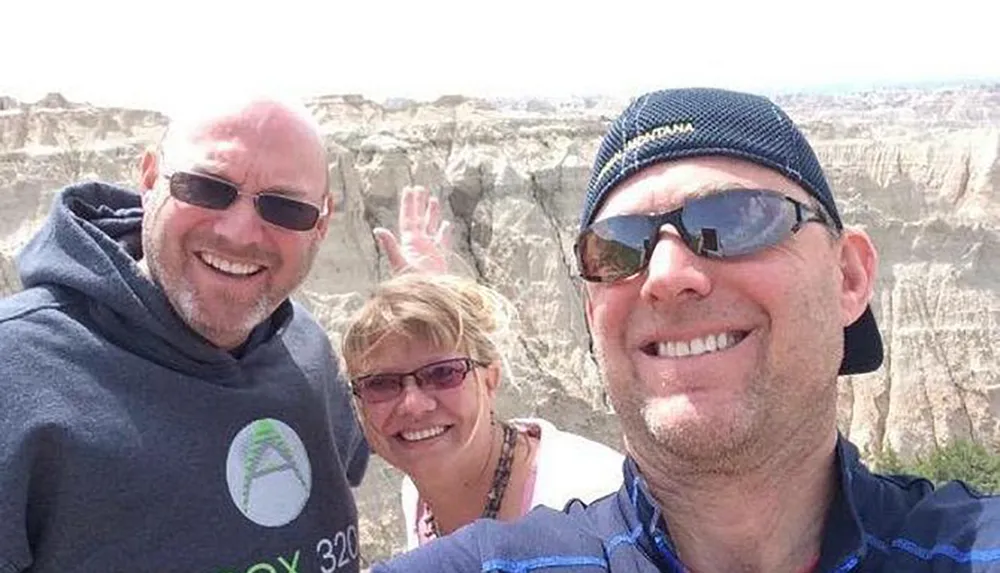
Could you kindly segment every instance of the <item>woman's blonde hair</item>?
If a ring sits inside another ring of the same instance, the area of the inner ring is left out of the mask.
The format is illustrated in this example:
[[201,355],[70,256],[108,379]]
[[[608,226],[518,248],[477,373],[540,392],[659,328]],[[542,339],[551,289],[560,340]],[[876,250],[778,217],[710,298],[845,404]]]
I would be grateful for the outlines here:
[[505,338],[510,335],[515,313],[509,301],[496,291],[469,278],[451,274],[410,272],[398,275],[379,284],[364,305],[350,320],[342,339],[342,355],[348,376],[352,378],[365,373],[370,353],[383,351],[380,344],[390,336],[424,342],[436,348],[462,352],[476,360],[487,363],[502,362],[501,346]]

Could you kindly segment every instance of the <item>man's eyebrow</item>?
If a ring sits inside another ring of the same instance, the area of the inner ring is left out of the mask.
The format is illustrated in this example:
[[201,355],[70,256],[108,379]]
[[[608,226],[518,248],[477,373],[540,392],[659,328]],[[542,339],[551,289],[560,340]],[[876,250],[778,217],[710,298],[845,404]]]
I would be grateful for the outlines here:
[[726,190],[737,189],[747,189],[758,188],[754,186],[750,186],[740,182],[714,182],[701,185],[685,197],[688,199],[699,198],[721,192]]
[[226,175],[211,167],[196,163],[185,169],[193,173],[204,175],[227,182],[238,187],[238,185],[229,178]]
[[315,203],[308,192],[302,189],[284,186],[278,186],[276,187],[269,187],[261,189],[259,193],[268,193],[296,199],[311,203]]
[[[309,194],[306,190],[294,187],[286,186],[274,186],[260,189],[259,193],[268,193],[297,199],[305,201],[309,199]],[[243,187],[235,182],[230,178],[209,166],[194,164],[189,169],[193,172],[204,174],[231,184],[243,191]]]

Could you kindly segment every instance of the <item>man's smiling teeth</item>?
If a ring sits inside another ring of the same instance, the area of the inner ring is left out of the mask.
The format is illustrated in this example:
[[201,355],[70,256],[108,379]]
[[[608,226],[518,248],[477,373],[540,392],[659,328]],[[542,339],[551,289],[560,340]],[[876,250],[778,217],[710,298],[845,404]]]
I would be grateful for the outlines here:
[[419,441],[435,437],[443,433],[447,428],[443,426],[439,426],[416,431],[401,432],[400,435],[405,441]]
[[212,254],[203,252],[199,254],[201,260],[210,266],[227,274],[240,275],[250,275],[262,269],[262,266],[250,264],[228,261]]
[[656,344],[656,356],[673,358],[699,355],[725,349],[738,343],[746,335],[742,333],[728,332],[729,333],[713,334],[687,341],[669,341]]

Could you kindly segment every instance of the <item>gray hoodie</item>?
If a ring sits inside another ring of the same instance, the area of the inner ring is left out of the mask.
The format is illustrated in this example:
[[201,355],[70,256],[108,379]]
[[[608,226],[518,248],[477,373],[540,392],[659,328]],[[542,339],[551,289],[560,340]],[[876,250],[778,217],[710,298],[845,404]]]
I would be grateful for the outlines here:
[[350,486],[360,484],[369,454],[325,333],[300,305],[286,300],[235,355],[212,346],[181,322],[158,287],[138,269],[142,211],[138,194],[109,184],[89,183],[62,189],[44,226],[17,259],[24,290],[0,302],[0,572],[289,572],[358,572],[359,545],[356,508]]

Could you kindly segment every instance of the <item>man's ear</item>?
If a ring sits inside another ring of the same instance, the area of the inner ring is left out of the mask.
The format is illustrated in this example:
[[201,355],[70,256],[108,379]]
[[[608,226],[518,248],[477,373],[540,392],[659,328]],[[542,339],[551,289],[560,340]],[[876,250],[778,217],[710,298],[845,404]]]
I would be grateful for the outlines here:
[[140,163],[140,170],[139,191],[143,194],[153,188],[159,175],[160,166],[159,163],[159,155],[152,149],[147,148],[143,153]]
[[325,215],[321,215],[317,223],[315,231],[318,241],[322,241],[325,237],[328,231],[330,219],[333,217],[334,202],[332,193],[328,192],[324,194],[323,203],[323,210],[326,211]]
[[840,266],[842,281],[840,290],[842,313],[842,322],[845,327],[856,321],[866,309],[872,297],[877,273],[878,259],[877,252],[869,236],[864,231],[845,228],[841,239]]

